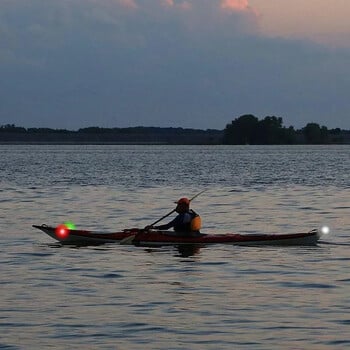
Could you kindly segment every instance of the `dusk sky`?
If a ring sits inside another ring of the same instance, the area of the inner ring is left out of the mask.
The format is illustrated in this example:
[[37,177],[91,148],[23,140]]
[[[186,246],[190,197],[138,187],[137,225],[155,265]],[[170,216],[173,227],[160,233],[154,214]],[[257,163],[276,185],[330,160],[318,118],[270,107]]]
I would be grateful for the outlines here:
[[43,127],[73,129],[90,126],[113,127],[145,126],[224,129],[227,123],[243,114],[251,113],[260,118],[274,115],[283,118],[285,126],[304,127],[309,121],[330,127],[350,128],[350,0],[111,0],[0,0],[0,125],[11,124],[27,127]]

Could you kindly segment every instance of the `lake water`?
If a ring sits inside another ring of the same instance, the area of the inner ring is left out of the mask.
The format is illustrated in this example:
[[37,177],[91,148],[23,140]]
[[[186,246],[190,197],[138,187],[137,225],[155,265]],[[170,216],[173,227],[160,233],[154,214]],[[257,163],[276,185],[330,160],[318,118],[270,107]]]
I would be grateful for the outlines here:
[[[0,145],[0,253],[1,275],[0,314],[0,349],[282,349],[349,349],[350,342],[350,146],[214,146],[28,145]],[[68,220],[74,222],[78,228],[113,230],[134,227],[144,227],[173,209],[175,200],[183,196],[191,197],[204,189],[208,189],[191,206],[202,215],[203,232],[275,233],[308,231],[326,224],[332,231],[315,247],[244,247],[217,245],[186,254],[174,248],[149,249],[113,244],[95,247],[61,247],[49,237],[32,228],[32,223],[57,225]]]

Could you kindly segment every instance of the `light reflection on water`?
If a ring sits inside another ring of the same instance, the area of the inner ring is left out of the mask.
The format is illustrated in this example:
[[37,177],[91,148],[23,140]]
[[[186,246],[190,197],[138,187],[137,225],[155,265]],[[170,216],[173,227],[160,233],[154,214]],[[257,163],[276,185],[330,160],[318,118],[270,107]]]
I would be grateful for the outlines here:
[[[348,328],[350,323],[349,230],[349,148],[343,147],[327,149],[311,147],[302,152],[284,148],[253,148],[239,148],[230,153],[227,148],[201,148],[121,147],[36,146],[25,153],[22,146],[6,147],[5,167],[1,165],[0,233],[1,292],[0,303],[0,348],[27,349],[45,348],[62,349],[70,348],[153,349],[347,349],[350,344]],[[209,189],[193,202],[193,208],[203,216],[203,231],[216,233],[235,232],[247,233],[264,232],[274,233],[304,231],[327,224],[332,233],[324,238],[325,242],[316,247],[250,247],[218,246],[202,248],[189,254],[174,248],[149,249],[111,244],[97,247],[61,247],[49,238],[31,228],[32,224],[58,224],[71,219],[80,228],[115,230],[128,227],[143,227],[173,209],[173,201],[183,195],[193,196],[204,188]],[[188,171],[188,159],[196,159],[196,164]],[[186,158],[171,164],[180,152]],[[227,163],[228,154],[237,162]],[[318,174],[321,168],[325,169],[326,176]],[[277,155],[284,155],[277,166]],[[336,165],[337,172],[330,171]]]

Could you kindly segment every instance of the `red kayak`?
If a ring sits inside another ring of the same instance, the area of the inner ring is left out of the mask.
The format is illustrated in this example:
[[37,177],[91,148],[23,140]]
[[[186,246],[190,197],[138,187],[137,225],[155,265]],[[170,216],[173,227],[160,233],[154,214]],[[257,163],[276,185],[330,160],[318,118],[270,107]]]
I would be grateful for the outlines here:
[[55,227],[44,225],[33,225],[33,227],[42,231],[63,244],[80,245],[92,245],[108,243],[112,243],[131,244],[143,246],[200,245],[223,244],[238,245],[316,245],[322,233],[316,229],[304,233],[260,234],[235,234],[231,233],[225,234],[208,234],[180,235],[174,232],[170,231],[147,230],[141,229],[131,229],[115,232],[104,232],[83,230],[71,229],[61,226]]

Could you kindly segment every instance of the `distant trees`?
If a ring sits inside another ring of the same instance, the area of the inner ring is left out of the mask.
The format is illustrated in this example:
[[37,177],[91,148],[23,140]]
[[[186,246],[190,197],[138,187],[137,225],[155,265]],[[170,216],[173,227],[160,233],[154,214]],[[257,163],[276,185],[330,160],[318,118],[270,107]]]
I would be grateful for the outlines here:
[[208,130],[176,128],[144,127],[110,128],[92,127],[82,128],[76,131],[72,131],[61,129],[37,128],[28,128],[18,127],[12,124],[0,126],[0,144],[10,142],[33,143],[37,142],[44,143],[71,143],[84,144],[93,143],[136,144],[146,143],[144,144],[202,144],[206,145],[213,144],[222,144],[222,140],[223,130]]
[[283,122],[282,117],[268,116],[261,120],[250,114],[245,114],[234,120],[224,128],[223,144],[251,144],[255,145],[262,144],[316,144],[339,143],[349,143],[349,131],[339,129],[339,128],[328,130],[328,128],[315,123],[309,123],[300,130],[296,130],[291,126],[287,128],[283,126]]
[[324,126],[320,127],[319,124],[315,123],[308,123],[302,130],[305,140],[306,143],[311,144],[324,144],[329,142],[329,133],[327,127]]
[[0,126],[0,134],[1,132],[8,133],[24,133],[28,134],[33,133],[68,133],[71,132],[65,129],[61,129],[41,128],[29,128],[27,129],[23,127],[19,127],[14,124],[6,124]]
[[332,143],[350,143],[350,129],[349,131],[345,130],[341,130],[340,128],[337,128],[329,130],[328,135],[329,133],[329,142]]
[[23,127],[18,127],[14,124],[8,124],[0,126],[0,132],[4,132],[19,133],[25,133],[26,131],[27,130]]
[[224,138],[223,140],[225,144],[254,144],[258,134],[258,128],[259,120],[254,115],[248,114],[240,117],[234,120],[229,124],[226,127],[224,131]]
[[224,144],[291,144],[296,143],[296,133],[293,127],[287,128],[283,127],[283,121],[281,117],[269,116],[265,117],[264,119],[259,121],[259,119],[253,115],[249,114],[240,117],[234,120],[229,124],[226,127],[224,131],[224,136],[223,140]]
[[93,142],[128,143],[139,142],[152,143],[191,144],[270,144],[323,144],[327,143],[350,144],[350,130],[343,130],[339,128],[329,130],[325,127],[313,122],[308,124],[300,130],[295,130],[293,126],[287,128],[283,126],[283,118],[274,116],[268,116],[261,120],[251,114],[245,114],[234,120],[223,130],[207,130],[175,128],[144,127],[110,128],[92,127],[82,128],[76,131],[61,129],[39,128],[29,128],[19,127],[13,124],[0,125],[0,143],[5,142],[80,142],[88,143]]

